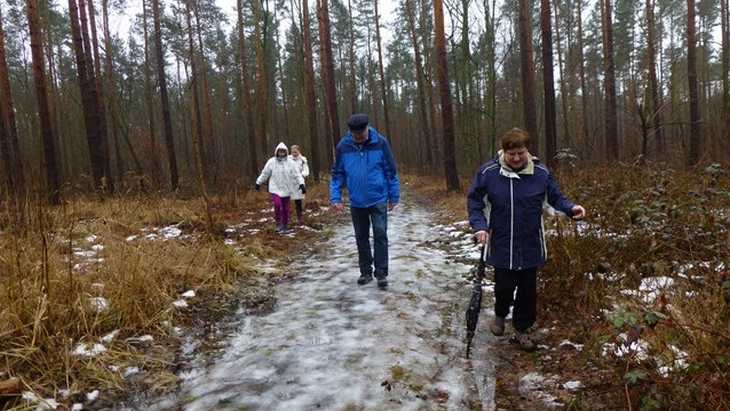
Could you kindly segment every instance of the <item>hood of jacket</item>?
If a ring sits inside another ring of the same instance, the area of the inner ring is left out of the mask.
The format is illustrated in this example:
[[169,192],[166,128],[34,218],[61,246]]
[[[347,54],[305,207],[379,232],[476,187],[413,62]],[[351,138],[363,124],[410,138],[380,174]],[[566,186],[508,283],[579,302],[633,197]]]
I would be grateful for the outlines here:
[[286,152],[287,158],[289,155],[289,150],[285,143],[281,142],[276,146],[274,153],[275,158],[277,153],[280,149],[284,149]]

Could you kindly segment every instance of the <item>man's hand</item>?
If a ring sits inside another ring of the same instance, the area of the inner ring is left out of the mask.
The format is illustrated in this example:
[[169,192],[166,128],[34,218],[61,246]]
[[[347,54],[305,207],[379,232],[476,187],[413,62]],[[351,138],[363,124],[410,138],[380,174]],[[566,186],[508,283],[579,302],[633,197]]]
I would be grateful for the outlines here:
[[572,219],[576,220],[580,220],[586,217],[586,211],[583,206],[577,205],[576,205],[571,209],[573,216],[572,214]]
[[343,203],[339,202],[337,203],[332,203],[331,207],[334,212],[339,214],[340,213],[344,212],[344,210],[345,208]]
[[300,184],[299,187],[300,190],[302,194],[306,194],[306,188],[304,184]]
[[489,234],[488,231],[483,230],[479,230],[481,231],[476,232],[473,237],[476,242],[480,244],[486,244],[489,238]]
[[392,211],[398,204],[399,203],[388,202],[387,209],[388,207],[388,211]]

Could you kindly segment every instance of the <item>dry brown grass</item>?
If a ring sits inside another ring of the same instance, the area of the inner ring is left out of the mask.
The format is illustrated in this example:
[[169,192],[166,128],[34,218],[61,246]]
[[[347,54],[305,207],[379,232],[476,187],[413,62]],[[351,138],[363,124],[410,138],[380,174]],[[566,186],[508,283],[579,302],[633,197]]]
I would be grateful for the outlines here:
[[[550,224],[559,234],[548,239],[549,261],[541,271],[539,298],[541,324],[554,327],[545,343],[556,347],[564,338],[585,345],[583,352],[561,349],[547,357],[518,356],[516,364],[580,380],[588,387],[577,395],[559,393],[573,409],[590,409],[599,405],[618,408],[632,407],[636,409],[687,408],[730,409],[730,299],[723,295],[723,285],[730,288],[728,229],[730,225],[730,179],[727,174],[713,175],[702,170],[696,172],[676,171],[650,164],[643,167],[624,165],[607,168],[565,170],[559,177],[564,193],[589,210],[589,225],[624,236],[611,239],[601,234],[579,234],[574,223],[553,219]],[[406,178],[410,186],[429,197],[453,221],[465,218],[465,193],[445,194],[441,179]],[[647,303],[636,297],[622,294],[622,290],[635,290],[645,277],[667,276],[675,280],[671,292],[659,294],[655,302]],[[644,341],[648,348],[648,358],[602,356],[604,343],[616,342],[622,332],[632,341]],[[517,391],[507,377],[498,385],[499,395],[509,395]],[[675,363],[679,356],[685,364],[664,375],[658,371],[659,366]],[[685,274],[695,277],[692,281],[680,275],[682,264],[695,263]],[[616,281],[599,277],[616,274]],[[697,262],[706,262],[711,268],[698,266]],[[713,269],[723,262],[725,269]]]
[[[252,304],[266,302],[252,289],[269,285],[278,274],[256,270],[264,259],[280,260],[314,234],[304,233],[293,240],[272,235],[273,223],[257,222],[270,215],[267,193],[234,192],[213,198],[217,232],[211,236],[205,229],[204,205],[197,199],[183,199],[152,195],[99,199],[81,196],[57,208],[30,206],[24,224],[9,224],[11,216],[5,215],[5,228],[0,237],[0,382],[13,376],[21,379],[22,389],[34,391],[43,397],[54,397],[58,389],[68,389],[73,393],[91,389],[120,390],[125,386],[124,371],[126,366],[136,366],[156,375],[150,388],[164,390],[175,384],[175,379],[170,370],[177,341],[173,327],[190,323],[194,310],[172,306],[185,290],[195,290],[197,295],[189,304],[204,306],[219,297],[239,293]],[[120,330],[113,342],[103,344],[108,350],[92,359],[71,354],[79,343],[98,344],[101,337],[115,330]],[[309,206],[315,207],[322,203],[326,187],[322,184],[311,190]],[[172,225],[182,230],[181,236],[163,242],[159,228]],[[252,221],[237,234],[223,233],[227,225],[240,223],[245,217]],[[153,336],[152,346],[124,340],[147,334]],[[237,241],[237,250],[223,243],[223,234]],[[106,309],[95,309],[99,297],[108,303]],[[254,236],[245,229],[260,229]],[[146,239],[151,234],[159,235],[157,239]]]

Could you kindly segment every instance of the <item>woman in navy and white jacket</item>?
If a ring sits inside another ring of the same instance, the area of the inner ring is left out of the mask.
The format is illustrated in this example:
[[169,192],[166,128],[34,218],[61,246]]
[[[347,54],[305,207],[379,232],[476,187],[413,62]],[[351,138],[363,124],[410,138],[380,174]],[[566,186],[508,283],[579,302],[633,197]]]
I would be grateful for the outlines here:
[[496,158],[479,167],[468,193],[467,202],[470,224],[478,241],[487,245],[487,263],[495,267],[495,319],[490,328],[494,335],[504,334],[505,320],[517,289],[514,301],[513,323],[521,349],[532,350],[535,346],[527,331],[536,321],[536,269],[545,263],[547,254],[542,214],[544,202],[574,219],[585,218],[585,208],[574,204],[564,197],[547,167],[529,153],[529,135],[523,130],[515,128],[505,133],[501,140],[502,149]]

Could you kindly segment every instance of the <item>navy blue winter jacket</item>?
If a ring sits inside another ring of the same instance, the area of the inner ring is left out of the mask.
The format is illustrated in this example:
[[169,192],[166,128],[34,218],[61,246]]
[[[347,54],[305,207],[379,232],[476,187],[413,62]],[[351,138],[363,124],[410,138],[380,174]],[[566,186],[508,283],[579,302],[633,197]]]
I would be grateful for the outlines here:
[[342,203],[342,189],[345,184],[348,190],[351,207],[365,208],[388,201],[394,203],[398,203],[400,195],[400,183],[394,158],[387,140],[374,129],[369,127],[369,135],[367,140],[362,144],[355,143],[350,132],[344,135],[338,144],[336,150],[336,160],[332,170],[332,179],[330,185],[330,199],[332,203]]
[[468,193],[467,204],[470,224],[474,231],[490,230],[490,236],[487,263],[495,267],[516,270],[538,267],[546,262],[547,254],[543,221],[543,206],[545,202],[571,217],[574,204],[565,198],[546,166],[533,157],[526,168],[517,173],[501,164],[499,158],[492,159],[478,169]]

